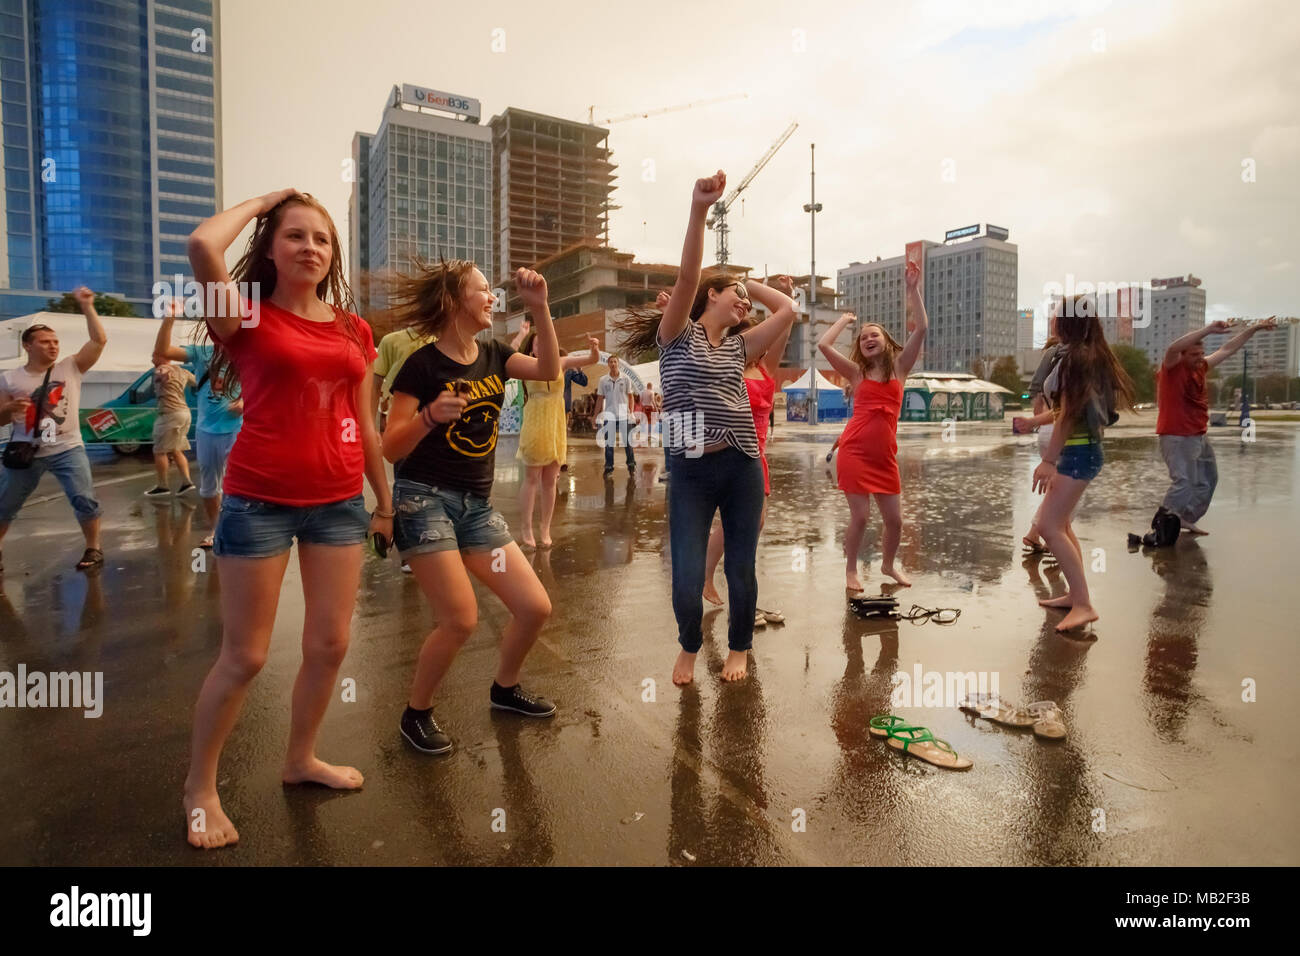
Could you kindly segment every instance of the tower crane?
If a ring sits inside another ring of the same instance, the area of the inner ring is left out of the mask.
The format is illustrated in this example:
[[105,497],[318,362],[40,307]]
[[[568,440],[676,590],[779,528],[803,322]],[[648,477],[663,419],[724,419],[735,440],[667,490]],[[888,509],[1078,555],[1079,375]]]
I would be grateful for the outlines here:
[[[607,124],[636,119],[642,119],[673,112],[740,99],[747,98],[749,94],[741,92],[713,98],[638,112],[602,119],[600,124]],[[588,123],[594,125],[594,105],[589,106]]]
[[798,127],[797,120],[791,123],[742,180],[725,198],[715,203],[711,215],[706,222],[707,226],[714,229],[717,237],[717,262],[719,266],[725,266],[729,258],[727,213],[730,207]]

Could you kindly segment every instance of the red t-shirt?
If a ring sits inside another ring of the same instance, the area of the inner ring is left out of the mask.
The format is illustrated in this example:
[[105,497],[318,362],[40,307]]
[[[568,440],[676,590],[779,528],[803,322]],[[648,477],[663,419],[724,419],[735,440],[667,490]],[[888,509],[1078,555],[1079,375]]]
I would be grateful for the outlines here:
[[1157,373],[1157,435],[1192,436],[1206,433],[1208,426],[1209,403],[1206,382],[1208,367],[1204,362],[1193,368],[1181,361],[1172,366],[1162,366]]
[[371,329],[363,319],[353,315],[366,349],[364,354],[341,318],[333,324],[310,321],[262,299],[258,325],[239,329],[224,345],[237,372],[244,401],[243,424],[228,460],[223,489],[226,494],[293,506],[308,506],[347,500],[363,492],[364,461],[358,388],[376,354]]

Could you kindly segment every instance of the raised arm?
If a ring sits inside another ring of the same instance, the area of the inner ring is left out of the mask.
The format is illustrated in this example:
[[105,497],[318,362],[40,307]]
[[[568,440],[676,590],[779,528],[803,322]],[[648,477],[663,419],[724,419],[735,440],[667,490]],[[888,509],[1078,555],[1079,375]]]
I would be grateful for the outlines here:
[[[794,321],[779,335],[766,352],[763,361],[763,365],[769,375],[775,378],[780,366],[781,361]],[[773,280],[776,287],[787,297],[793,298],[794,292],[794,283],[790,276],[780,275]]]
[[237,290],[231,287],[229,273],[225,261],[225,252],[250,221],[267,214],[288,197],[297,194],[298,190],[290,188],[269,193],[261,197],[249,199],[202,221],[189,236],[187,250],[196,281],[204,291],[205,304],[209,300],[208,290],[219,284],[221,306],[217,310],[221,315],[206,316],[207,322],[219,339],[227,340],[240,330],[243,306]]
[[522,321],[519,329],[509,343],[512,349],[518,350],[530,330],[531,323],[529,317],[525,316]]
[[558,342],[547,299],[547,283],[542,274],[520,267],[515,276],[516,286],[536,326],[537,358],[516,352],[509,357],[506,364],[506,373],[513,378],[541,381],[551,381],[560,376],[561,372]]
[[694,187],[678,277],[665,308],[658,332],[658,343],[661,347],[676,338],[687,326],[691,306],[697,291],[701,273],[706,222],[709,208],[722,197],[726,186],[726,175],[721,169],[714,176],[698,179]]
[[1190,332],[1173,341],[1165,353],[1162,364],[1164,368],[1170,368],[1182,360],[1182,352],[1200,343],[1208,335],[1227,331],[1230,327],[1224,321],[1216,321]]
[[175,302],[168,305],[167,313],[161,318],[159,330],[156,336],[152,356],[155,361],[159,359],[182,362],[187,361],[189,356],[186,350],[182,347],[171,345],[171,339],[176,315]]
[[[834,347],[834,343],[846,326],[851,326],[856,320],[856,314],[846,311],[818,340],[818,348],[838,373],[846,378],[851,386],[855,387],[861,381],[862,373],[856,363],[842,354]],[[812,320],[810,315],[810,326]]]
[[78,352],[75,359],[78,370],[84,375],[99,359],[107,342],[107,336],[99,316],[94,306],[94,293],[83,285],[74,292],[80,308],[87,321],[88,341]]
[[1207,364],[1212,368],[1220,364],[1240,349],[1255,333],[1268,329],[1275,329],[1277,325],[1274,317],[1270,317],[1264,321],[1245,328],[1212,354],[1206,357]]
[[752,301],[758,302],[769,310],[769,317],[753,328],[740,334],[745,343],[747,356],[766,355],[779,338],[782,342],[787,338],[795,316],[795,303],[786,293],[756,280],[751,279],[746,281],[746,288]]
[[[589,335],[590,351],[574,353],[563,357],[561,363],[563,370],[579,369],[600,363],[599,339]],[[578,384],[586,385],[585,381]]]
[[915,326],[909,335],[895,367],[895,374],[901,380],[905,380],[917,361],[924,343],[928,328],[928,317],[920,290],[920,268],[917,263],[908,261],[905,272],[906,302],[914,308]]

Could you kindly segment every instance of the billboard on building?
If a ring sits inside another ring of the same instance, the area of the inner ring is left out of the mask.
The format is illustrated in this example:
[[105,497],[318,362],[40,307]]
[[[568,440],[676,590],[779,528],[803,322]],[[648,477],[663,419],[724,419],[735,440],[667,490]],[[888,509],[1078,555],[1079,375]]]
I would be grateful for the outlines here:
[[987,237],[1005,241],[1009,238],[1009,230],[1005,228],[992,225],[993,224],[985,224],[985,234]]
[[976,224],[956,229],[950,230],[945,233],[945,241],[950,241],[954,239],[963,238],[978,235],[980,228],[979,224]]
[[477,123],[481,114],[481,105],[479,100],[443,91],[420,87],[409,84],[402,84],[401,99],[403,103],[445,111],[465,116]]

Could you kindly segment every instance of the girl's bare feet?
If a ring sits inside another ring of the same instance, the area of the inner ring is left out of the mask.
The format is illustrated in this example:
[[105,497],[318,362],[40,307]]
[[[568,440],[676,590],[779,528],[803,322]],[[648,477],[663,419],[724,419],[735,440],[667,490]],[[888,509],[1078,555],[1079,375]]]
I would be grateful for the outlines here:
[[351,767],[330,765],[313,756],[308,762],[298,765],[285,765],[282,774],[282,781],[286,784],[315,783],[336,789],[361,789],[364,779],[358,770]]
[[532,537],[530,532],[521,536],[521,544],[524,549],[531,550],[536,548],[536,542]]
[[688,684],[693,681],[696,654],[682,650],[675,663],[673,671],[673,683],[680,686]]
[[717,606],[721,606],[723,602],[721,597],[712,581],[707,581],[703,589],[703,598],[711,604]]
[[901,587],[910,587],[912,582],[903,572],[892,567],[882,565],[881,571],[885,575],[894,579]]
[[858,576],[856,571],[846,571],[845,586],[847,591],[856,592],[862,592],[864,589]]
[[722,680],[729,682],[743,680],[747,675],[747,663],[748,651],[729,651],[729,653],[722,670]]
[[1073,607],[1073,599],[1071,594],[1067,593],[1056,597],[1043,599],[1038,602],[1040,606],[1054,608],[1069,608]]
[[540,543],[540,547],[543,549],[550,549],[553,545],[553,541],[548,532],[543,533]]
[[1099,619],[1099,615],[1090,605],[1075,606],[1056,626],[1056,631],[1061,632],[1082,626],[1095,621]]
[[196,848],[211,849],[237,844],[239,837],[237,830],[223,811],[216,790],[203,793],[193,793],[186,791],[183,800],[186,816],[187,841]]

